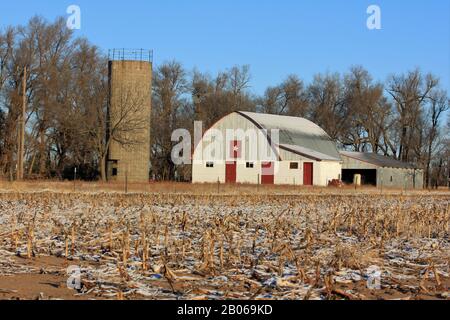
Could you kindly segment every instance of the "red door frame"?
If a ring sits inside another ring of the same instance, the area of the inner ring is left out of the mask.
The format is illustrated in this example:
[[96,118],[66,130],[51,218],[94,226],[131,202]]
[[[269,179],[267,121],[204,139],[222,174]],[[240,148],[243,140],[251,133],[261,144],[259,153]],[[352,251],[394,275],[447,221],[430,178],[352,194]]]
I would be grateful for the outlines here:
[[313,186],[314,184],[313,173],[314,175],[314,168],[313,163],[309,162],[305,162],[303,165],[303,185],[306,186]]
[[274,184],[275,172],[275,163],[273,162],[263,162],[261,166],[262,170],[261,180],[261,184],[266,185],[272,185]]

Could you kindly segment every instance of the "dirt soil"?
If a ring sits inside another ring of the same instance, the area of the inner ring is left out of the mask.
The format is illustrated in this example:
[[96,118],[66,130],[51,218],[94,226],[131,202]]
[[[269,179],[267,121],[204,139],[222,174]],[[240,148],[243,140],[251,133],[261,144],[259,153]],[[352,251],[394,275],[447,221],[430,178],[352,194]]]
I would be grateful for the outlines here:
[[[64,272],[70,264],[64,259],[53,257],[41,257],[30,260],[18,257],[14,258],[16,262],[33,268],[39,270],[39,273],[21,274],[6,276],[0,276],[0,299],[15,300],[37,300],[52,299],[75,300],[83,300],[96,297],[82,296],[84,297],[77,296],[77,291],[67,288],[67,277]],[[45,270],[54,270],[48,273]]]
[[[67,287],[67,277],[66,273],[67,267],[73,263],[62,258],[50,257],[41,257],[30,260],[17,257],[16,261],[40,270],[40,273],[32,274],[23,274],[0,277],[0,300],[50,300],[54,299],[63,300],[104,300],[105,298],[99,295],[91,294],[81,295],[76,291]],[[415,283],[410,283],[411,288],[407,287],[408,284],[404,284],[395,289],[389,288],[378,290],[372,290],[368,289],[365,280],[350,284],[341,284],[335,287],[336,291],[331,293],[329,299],[347,299],[351,297],[342,294],[342,292],[356,292],[365,299],[372,300],[445,300],[432,281],[426,281],[426,287],[435,289],[427,292],[411,289]],[[163,280],[152,284],[160,289],[170,291],[171,287],[167,281]],[[173,284],[175,291],[182,291],[188,288],[181,282]],[[142,297],[130,295],[126,297],[119,296],[109,298],[114,300],[123,299],[142,299]],[[450,288],[450,279],[445,277],[442,281],[443,287]],[[204,289],[197,288],[193,291],[200,295],[204,294]],[[52,272],[54,274],[47,274],[45,270],[57,270]],[[82,261],[81,265],[88,265],[90,264]],[[243,286],[239,290],[248,290]],[[326,288],[323,293],[326,295]]]

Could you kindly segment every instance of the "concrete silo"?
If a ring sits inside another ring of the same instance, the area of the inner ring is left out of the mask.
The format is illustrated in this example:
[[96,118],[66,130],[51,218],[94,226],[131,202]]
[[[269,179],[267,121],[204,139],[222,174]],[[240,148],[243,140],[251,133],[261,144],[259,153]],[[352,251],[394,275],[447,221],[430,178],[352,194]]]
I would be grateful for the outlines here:
[[106,173],[109,181],[140,183],[149,181],[150,157],[150,130],[151,108],[152,66],[152,51],[117,49],[109,52],[109,93],[107,138],[110,142],[108,154]]

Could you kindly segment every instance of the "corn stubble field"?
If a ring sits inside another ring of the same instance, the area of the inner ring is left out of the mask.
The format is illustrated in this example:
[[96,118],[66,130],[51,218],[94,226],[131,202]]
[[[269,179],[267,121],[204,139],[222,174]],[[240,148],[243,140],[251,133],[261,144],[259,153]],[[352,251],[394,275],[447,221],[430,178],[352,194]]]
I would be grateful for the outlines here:
[[[449,235],[449,194],[420,192],[412,195],[390,194],[383,195],[362,191],[356,194],[324,191],[304,194],[255,193],[251,195],[224,194],[146,193],[124,194],[119,192],[77,193],[48,191],[40,193],[11,191],[0,193],[0,299],[272,299],[449,299],[450,250]],[[70,266],[79,266],[81,270],[81,290],[67,290],[66,281],[68,277],[66,270]],[[381,271],[381,288],[368,289],[369,268],[375,266]]]

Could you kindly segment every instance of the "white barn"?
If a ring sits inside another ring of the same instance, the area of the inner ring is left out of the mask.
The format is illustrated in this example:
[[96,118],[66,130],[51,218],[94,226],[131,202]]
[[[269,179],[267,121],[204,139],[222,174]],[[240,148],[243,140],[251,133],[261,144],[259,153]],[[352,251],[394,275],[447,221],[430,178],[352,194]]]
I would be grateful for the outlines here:
[[227,183],[293,185],[304,185],[327,186],[331,180],[341,179],[342,161],[335,144],[325,131],[310,121],[302,118],[243,112],[233,112],[220,120],[207,130],[194,150],[193,159],[192,177],[193,183]]

